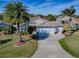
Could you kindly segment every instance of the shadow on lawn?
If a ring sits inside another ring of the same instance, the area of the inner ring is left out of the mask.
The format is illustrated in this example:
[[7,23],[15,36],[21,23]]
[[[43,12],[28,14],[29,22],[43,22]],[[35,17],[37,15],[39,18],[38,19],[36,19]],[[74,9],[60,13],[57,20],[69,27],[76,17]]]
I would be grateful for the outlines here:
[[12,39],[7,39],[3,40],[0,40],[0,43],[1,45],[9,42],[10,41],[12,41]]
[[30,39],[26,40],[24,41],[26,42],[32,40]]

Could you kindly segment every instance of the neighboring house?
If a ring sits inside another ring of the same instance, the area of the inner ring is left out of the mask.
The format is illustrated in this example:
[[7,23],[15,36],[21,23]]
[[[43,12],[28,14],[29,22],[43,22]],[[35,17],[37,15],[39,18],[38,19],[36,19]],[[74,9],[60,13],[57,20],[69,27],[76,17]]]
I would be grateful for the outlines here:
[[0,28],[5,26],[9,26],[9,25],[1,21],[0,22]]
[[12,24],[6,23],[2,21],[0,21],[0,31],[8,31],[9,34],[10,32],[10,34],[15,32],[16,30],[16,29]]
[[73,25],[72,26],[77,29],[79,29],[79,18],[77,18],[72,21]]
[[[20,24],[20,31],[23,32],[27,32],[28,27],[29,23],[30,22],[27,22]],[[0,21],[0,28],[4,27],[5,26],[9,26],[12,24],[6,23],[5,23],[2,21]],[[13,27],[17,28],[17,26],[16,25],[12,25]]]
[[[43,33],[44,35],[44,33],[49,34],[53,34],[53,35],[57,33],[61,33],[63,30],[63,26],[61,22],[59,21],[48,21],[39,17],[34,17],[36,18],[31,19],[29,23],[29,25],[31,28],[32,30],[33,28],[32,32],[35,31],[38,33]],[[43,34],[39,34],[41,35]]]
[[[64,24],[68,24],[70,20],[70,17],[68,16],[59,16],[56,21],[60,21]],[[72,17],[72,20],[76,19]]]

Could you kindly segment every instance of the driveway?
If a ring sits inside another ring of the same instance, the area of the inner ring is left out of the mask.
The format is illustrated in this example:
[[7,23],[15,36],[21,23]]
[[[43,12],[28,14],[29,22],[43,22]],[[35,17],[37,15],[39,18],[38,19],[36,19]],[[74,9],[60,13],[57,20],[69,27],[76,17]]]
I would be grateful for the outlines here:
[[33,54],[32,58],[72,58],[72,56],[64,50],[61,46],[58,41],[63,38],[65,37],[60,33],[56,35],[52,35],[46,39],[42,40],[39,40],[38,43],[38,49],[34,55]]

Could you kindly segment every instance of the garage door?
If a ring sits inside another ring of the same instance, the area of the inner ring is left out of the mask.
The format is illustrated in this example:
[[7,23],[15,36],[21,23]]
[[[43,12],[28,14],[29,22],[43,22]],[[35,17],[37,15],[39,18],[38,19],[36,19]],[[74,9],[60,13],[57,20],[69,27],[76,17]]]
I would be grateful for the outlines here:
[[59,33],[63,31],[63,28],[61,27],[57,28],[59,27],[55,28],[37,28],[37,32],[41,33],[45,32],[51,34],[55,34],[55,32]]
[[37,28],[37,35],[39,39],[44,39],[48,37],[48,36],[52,34],[53,35],[57,34],[55,33],[59,33],[64,29],[61,27],[57,28]]

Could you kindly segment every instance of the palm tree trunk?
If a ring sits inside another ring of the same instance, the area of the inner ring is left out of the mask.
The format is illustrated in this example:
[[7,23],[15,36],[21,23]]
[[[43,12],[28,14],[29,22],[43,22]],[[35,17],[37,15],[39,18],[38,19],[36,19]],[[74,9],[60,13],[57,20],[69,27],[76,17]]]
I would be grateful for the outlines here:
[[72,21],[72,17],[70,15],[70,23]]
[[70,15],[69,24],[69,35],[71,35],[71,27],[70,29],[71,26],[70,25],[72,20]]
[[11,27],[12,26],[10,22],[12,18],[10,18],[9,25],[9,30],[8,34],[11,34],[11,31],[13,31]]
[[23,42],[20,31],[19,23],[17,23],[17,32],[19,36],[20,41]]
[[12,29],[11,28],[11,24],[9,24],[9,30],[8,34],[11,34]]

